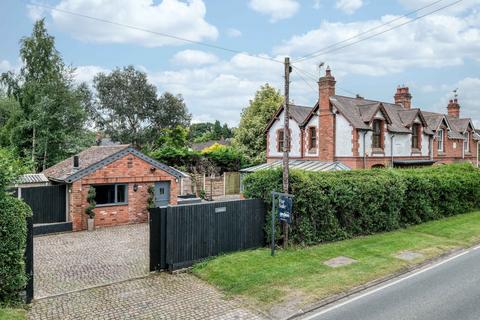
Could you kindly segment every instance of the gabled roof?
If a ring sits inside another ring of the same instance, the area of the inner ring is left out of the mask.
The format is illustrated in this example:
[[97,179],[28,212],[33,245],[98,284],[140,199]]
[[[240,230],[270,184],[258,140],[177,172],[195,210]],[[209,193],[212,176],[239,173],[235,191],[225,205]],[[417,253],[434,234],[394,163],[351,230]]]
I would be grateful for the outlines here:
[[41,172],[48,178],[55,181],[62,182],[71,183],[86,176],[107,165],[129,154],[132,154],[152,165],[152,166],[164,171],[176,177],[181,178],[185,176],[182,172],[159,162],[147,156],[129,145],[116,145],[112,146],[93,146],[81,152],[77,155],[79,158],[79,168],[73,168],[73,156]]
[[447,118],[453,128],[460,133],[465,133],[468,129],[469,125],[473,130],[474,127],[472,122],[471,119],[467,118],[461,119],[450,116],[447,116]]
[[429,128],[434,131],[437,131],[443,122],[446,125],[448,130],[451,130],[450,125],[447,119],[446,115],[439,113],[432,112],[422,111],[424,117],[426,121]]
[[[289,109],[290,117],[293,119],[301,126],[311,112],[313,108],[311,107],[289,104]],[[273,124],[278,119],[284,108],[283,103],[276,112],[274,116],[270,121],[265,129],[265,132],[267,132]]]

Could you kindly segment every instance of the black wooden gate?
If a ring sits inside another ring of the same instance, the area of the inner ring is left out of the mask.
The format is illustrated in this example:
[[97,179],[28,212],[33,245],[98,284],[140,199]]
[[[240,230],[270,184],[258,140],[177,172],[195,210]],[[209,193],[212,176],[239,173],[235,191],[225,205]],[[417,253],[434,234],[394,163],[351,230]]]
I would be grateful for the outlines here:
[[266,209],[264,202],[258,199],[229,201],[156,208],[150,209],[150,271],[167,269],[172,271],[190,266],[195,262],[205,258],[223,253],[264,246],[265,240],[264,229]]
[[26,294],[26,303],[30,303],[34,296],[34,266],[33,249],[34,251],[33,244],[33,221],[32,217],[28,217],[26,222],[27,226],[27,236],[26,240],[25,259],[25,270],[28,280],[25,290]]
[[55,186],[34,187],[21,189],[21,198],[32,208],[33,214],[33,223],[36,224],[66,222],[66,185],[53,185]]

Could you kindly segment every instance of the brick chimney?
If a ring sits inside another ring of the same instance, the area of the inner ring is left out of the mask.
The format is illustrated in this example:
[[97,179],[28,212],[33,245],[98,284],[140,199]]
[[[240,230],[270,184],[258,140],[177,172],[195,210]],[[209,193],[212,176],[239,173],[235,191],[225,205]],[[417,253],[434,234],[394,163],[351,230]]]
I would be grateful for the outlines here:
[[331,110],[329,98],[335,95],[335,86],[336,82],[334,77],[331,74],[330,67],[327,67],[325,75],[318,80],[319,92],[319,152],[320,160],[329,161],[335,161],[335,126],[334,115]]
[[399,86],[396,93],[394,97],[395,101],[395,104],[401,104],[406,109],[411,109],[411,102],[412,96],[409,92],[409,88],[405,86]]
[[448,115],[455,118],[459,118],[460,116],[460,106],[456,97],[455,99],[451,100],[449,100],[449,103],[447,107],[448,113]]

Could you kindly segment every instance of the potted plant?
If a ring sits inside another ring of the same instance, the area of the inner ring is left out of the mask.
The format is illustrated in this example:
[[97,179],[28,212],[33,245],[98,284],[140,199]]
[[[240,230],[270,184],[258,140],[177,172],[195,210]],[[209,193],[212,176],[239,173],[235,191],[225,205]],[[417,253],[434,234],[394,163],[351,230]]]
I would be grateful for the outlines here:
[[93,231],[95,227],[94,224],[95,213],[94,210],[96,206],[95,197],[96,199],[96,192],[94,187],[90,186],[89,191],[88,189],[87,199],[88,205],[86,209],[85,208],[85,212],[88,216],[87,223],[87,230],[89,231]]

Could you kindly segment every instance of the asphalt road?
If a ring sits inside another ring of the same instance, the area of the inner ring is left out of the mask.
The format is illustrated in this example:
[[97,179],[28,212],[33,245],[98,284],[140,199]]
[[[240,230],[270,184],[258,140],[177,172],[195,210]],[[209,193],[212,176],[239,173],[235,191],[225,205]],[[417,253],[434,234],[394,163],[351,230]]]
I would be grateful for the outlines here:
[[314,320],[409,320],[417,319],[426,320],[480,320],[480,249],[473,249],[462,255],[433,266],[365,292],[337,304],[315,312],[305,317],[305,319]]

